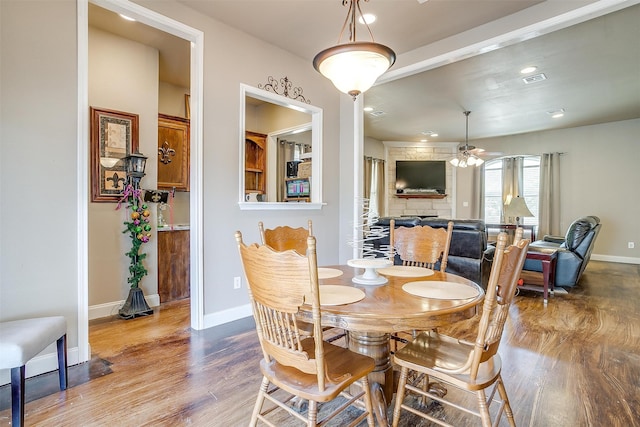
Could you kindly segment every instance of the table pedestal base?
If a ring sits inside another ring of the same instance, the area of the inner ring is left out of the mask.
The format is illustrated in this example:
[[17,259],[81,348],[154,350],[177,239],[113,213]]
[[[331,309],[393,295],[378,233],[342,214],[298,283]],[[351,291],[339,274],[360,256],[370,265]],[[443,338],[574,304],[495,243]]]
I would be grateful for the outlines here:
[[390,334],[386,333],[378,333],[349,331],[349,349],[355,352],[366,355],[373,358],[375,362],[375,370],[369,375],[369,379],[372,393],[373,407],[379,425],[384,426],[391,426],[387,417],[387,408],[392,399],[394,391],[394,375],[391,362],[390,353],[390,343],[389,345]]

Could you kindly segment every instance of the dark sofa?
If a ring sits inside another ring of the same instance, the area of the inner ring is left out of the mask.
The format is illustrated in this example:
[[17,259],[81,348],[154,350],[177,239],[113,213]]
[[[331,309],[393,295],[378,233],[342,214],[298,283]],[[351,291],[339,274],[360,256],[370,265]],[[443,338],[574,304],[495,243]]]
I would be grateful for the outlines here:
[[[464,277],[477,283],[486,288],[490,272],[495,247],[487,245],[487,235],[484,220],[453,220],[454,224],[446,271]],[[402,227],[412,227],[418,225],[426,225],[436,228],[446,228],[450,220],[441,218],[400,217],[396,218],[381,217],[375,225],[387,229],[386,236],[371,241],[375,250],[380,251],[382,246],[389,246],[388,230],[391,218],[395,220],[395,228]],[[396,257],[395,264],[401,264],[400,259]],[[378,256],[384,256],[381,252]]]

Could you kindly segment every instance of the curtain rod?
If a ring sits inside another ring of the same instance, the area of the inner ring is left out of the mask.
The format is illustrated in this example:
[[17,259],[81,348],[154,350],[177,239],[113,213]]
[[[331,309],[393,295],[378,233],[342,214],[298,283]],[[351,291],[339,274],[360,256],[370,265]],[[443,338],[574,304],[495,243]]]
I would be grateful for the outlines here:
[[386,160],[377,158],[370,156],[365,156],[366,161],[367,160],[382,161],[384,162]]

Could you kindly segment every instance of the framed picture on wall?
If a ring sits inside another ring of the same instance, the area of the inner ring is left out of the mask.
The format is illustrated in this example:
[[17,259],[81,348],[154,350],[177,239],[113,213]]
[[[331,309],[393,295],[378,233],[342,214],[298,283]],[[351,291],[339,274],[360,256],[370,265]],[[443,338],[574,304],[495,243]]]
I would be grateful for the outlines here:
[[129,113],[90,107],[91,180],[92,202],[117,202],[122,196],[127,181],[123,158],[138,150],[138,115]]

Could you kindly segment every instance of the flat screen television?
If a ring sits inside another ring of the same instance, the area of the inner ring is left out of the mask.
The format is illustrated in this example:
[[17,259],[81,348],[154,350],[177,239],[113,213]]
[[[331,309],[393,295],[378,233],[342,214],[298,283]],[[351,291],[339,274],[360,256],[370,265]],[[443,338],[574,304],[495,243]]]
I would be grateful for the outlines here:
[[396,193],[417,192],[445,194],[446,186],[446,161],[437,161],[408,160],[404,161],[396,161]]
[[309,178],[299,178],[297,179],[290,179],[286,181],[286,197],[289,198],[310,197],[310,185]]

